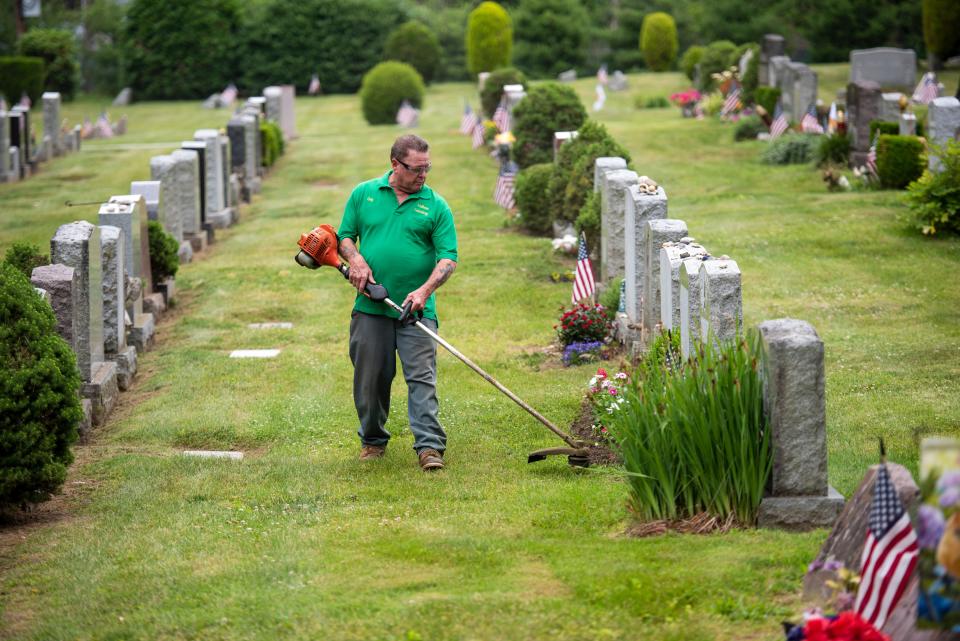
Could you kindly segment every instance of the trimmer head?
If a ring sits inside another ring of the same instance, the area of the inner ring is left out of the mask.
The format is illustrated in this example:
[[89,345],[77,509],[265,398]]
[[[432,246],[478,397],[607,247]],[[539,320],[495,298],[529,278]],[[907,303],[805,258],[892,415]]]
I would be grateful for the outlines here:
[[589,467],[589,455],[586,447],[576,448],[571,448],[559,447],[557,448],[547,448],[535,451],[528,455],[528,463],[532,463],[544,460],[549,456],[554,455],[562,456],[566,455],[568,459],[568,465],[575,467]]

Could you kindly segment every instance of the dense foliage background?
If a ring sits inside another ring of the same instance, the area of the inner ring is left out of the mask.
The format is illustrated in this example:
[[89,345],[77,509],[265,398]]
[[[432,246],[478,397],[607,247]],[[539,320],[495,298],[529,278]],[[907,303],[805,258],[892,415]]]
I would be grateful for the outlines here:
[[[43,0],[43,17],[23,19],[24,29],[52,28],[72,32],[76,46],[77,85],[81,90],[112,93],[124,85],[135,86],[137,97],[204,97],[233,81],[244,91],[260,91],[264,85],[293,82],[303,91],[316,71],[326,93],[357,91],[362,76],[384,58],[384,45],[389,34],[407,20],[418,20],[434,34],[442,51],[432,75],[435,81],[470,79],[466,55],[468,15],[481,3],[477,0],[287,0],[86,0]],[[645,15],[662,10],[675,20],[680,55],[691,46],[726,40],[739,45],[760,40],[768,31],[784,35],[791,58],[808,62],[847,61],[850,49],[882,46],[913,47],[921,58],[926,56],[924,11],[938,15],[926,21],[926,36],[941,61],[960,52],[960,37],[952,26],[960,23],[960,3],[950,0],[906,2],[894,0],[758,0],[752,3],[726,0],[502,0],[513,26],[513,64],[532,78],[554,77],[560,69],[575,68],[582,74],[593,74],[601,63],[625,71],[646,68],[638,40]],[[15,55],[19,50],[14,11],[0,11],[0,55]]]

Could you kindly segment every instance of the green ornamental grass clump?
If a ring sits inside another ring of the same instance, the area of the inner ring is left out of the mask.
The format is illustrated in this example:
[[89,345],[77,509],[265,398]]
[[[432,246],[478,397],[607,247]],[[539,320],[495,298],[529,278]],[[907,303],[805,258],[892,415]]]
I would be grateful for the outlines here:
[[441,65],[442,50],[437,36],[425,25],[416,21],[408,21],[396,29],[388,36],[384,49],[384,60],[394,60],[407,63],[414,67],[421,76],[425,84],[430,84],[434,78]]
[[513,31],[512,20],[504,8],[495,2],[485,1],[476,7],[470,14],[468,18],[466,40],[466,54],[468,70],[472,75],[508,66],[511,60],[513,43]]
[[693,82],[695,75],[696,65],[700,63],[707,48],[700,45],[693,45],[686,50],[680,60],[680,68],[687,77]]
[[70,31],[62,29],[32,28],[24,34],[18,44],[19,55],[44,59],[44,90],[60,92],[64,100],[72,100],[76,92],[78,71],[77,54],[74,36]]
[[889,189],[902,189],[921,176],[926,166],[926,160],[923,142],[915,136],[903,136],[882,134],[879,139],[877,150],[877,172],[882,187]]
[[154,288],[168,278],[176,275],[179,265],[178,251],[179,247],[175,238],[164,230],[161,224],[157,221],[148,221],[148,237],[152,279]]
[[519,84],[526,84],[526,77],[520,70],[513,67],[506,67],[490,72],[480,92],[480,96],[483,113],[487,118],[492,118],[496,109],[500,102],[503,95],[503,89],[504,85]]
[[415,108],[422,107],[425,90],[422,78],[413,67],[405,63],[388,60],[377,65],[364,76],[360,92],[361,104],[364,117],[370,125],[395,124],[397,112],[405,99]]
[[553,209],[550,202],[550,195],[548,187],[554,168],[553,163],[542,163],[532,165],[523,169],[519,172],[516,180],[515,199],[520,215],[520,222],[521,226],[532,233],[545,234],[551,231],[554,217]]
[[552,161],[553,153],[553,137],[555,131],[570,131],[579,129],[586,119],[587,113],[574,90],[567,85],[551,82],[533,87],[527,94],[514,108],[513,132],[517,140],[513,147],[514,159],[521,168],[539,163]]
[[910,210],[911,222],[926,235],[933,235],[945,231],[960,232],[960,142],[949,140],[946,146],[932,146],[930,153],[938,158],[941,166],[938,171],[925,170],[920,178],[909,185],[906,200]]
[[813,151],[818,141],[818,136],[793,132],[789,132],[771,141],[761,155],[761,161],[766,164],[780,165],[791,164],[803,164],[811,161],[813,157]]
[[639,371],[624,394],[625,401],[612,418],[608,426],[623,457],[632,510],[643,520],[685,519],[704,512],[724,522],[753,526],[772,466],[770,433],[763,410],[763,390],[759,371],[760,349],[756,335],[748,339],[716,345],[711,340],[699,346],[698,350],[686,363],[677,363],[671,339],[662,339],[655,359]]
[[3,262],[14,267],[29,279],[31,278],[33,269],[37,267],[49,264],[49,259],[47,255],[41,254],[38,246],[33,244],[20,241],[22,242],[14,242],[6,251]]
[[676,24],[673,18],[669,14],[662,12],[654,12],[645,16],[640,33],[640,47],[647,67],[655,72],[666,71],[672,67],[679,47]]
[[45,501],[61,487],[72,459],[71,446],[77,439],[77,427],[82,416],[79,392],[81,381],[74,354],[56,330],[56,320],[50,306],[39,297],[28,279],[13,266],[3,263],[0,267],[0,401],[0,510]]

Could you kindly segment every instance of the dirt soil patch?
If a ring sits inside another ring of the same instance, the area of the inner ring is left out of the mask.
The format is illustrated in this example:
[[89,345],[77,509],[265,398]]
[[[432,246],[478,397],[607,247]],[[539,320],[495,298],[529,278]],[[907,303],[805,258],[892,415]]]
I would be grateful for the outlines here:
[[593,409],[588,399],[584,397],[577,417],[571,425],[570,431],[573,436],[590,444],[588,448],[590,465],[618,465],[622,463],[622,458],[609,444],[599,440],[593,431],[592,427],[594,420]]
[[644,537],[660,535],[669,531],[684,534],[700,534],[723,533],[742,526],[731,516],[726,519],[720,519],[703,512],[687,519],[647,521],[634,523],[627,528],[625,535],[633,537]]

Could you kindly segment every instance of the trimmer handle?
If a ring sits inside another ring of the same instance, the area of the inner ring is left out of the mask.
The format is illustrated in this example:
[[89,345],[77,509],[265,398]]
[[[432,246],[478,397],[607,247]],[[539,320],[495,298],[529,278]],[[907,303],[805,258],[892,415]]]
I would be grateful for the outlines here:
[[[386,289],[382,284],[367,282],[364,289],[363,294],[373,301],[376,302],[381,302],[388,298],[388,293]],[[350,271],[348,265],[341,263],[338,268],[344,277],[348,280]]]

